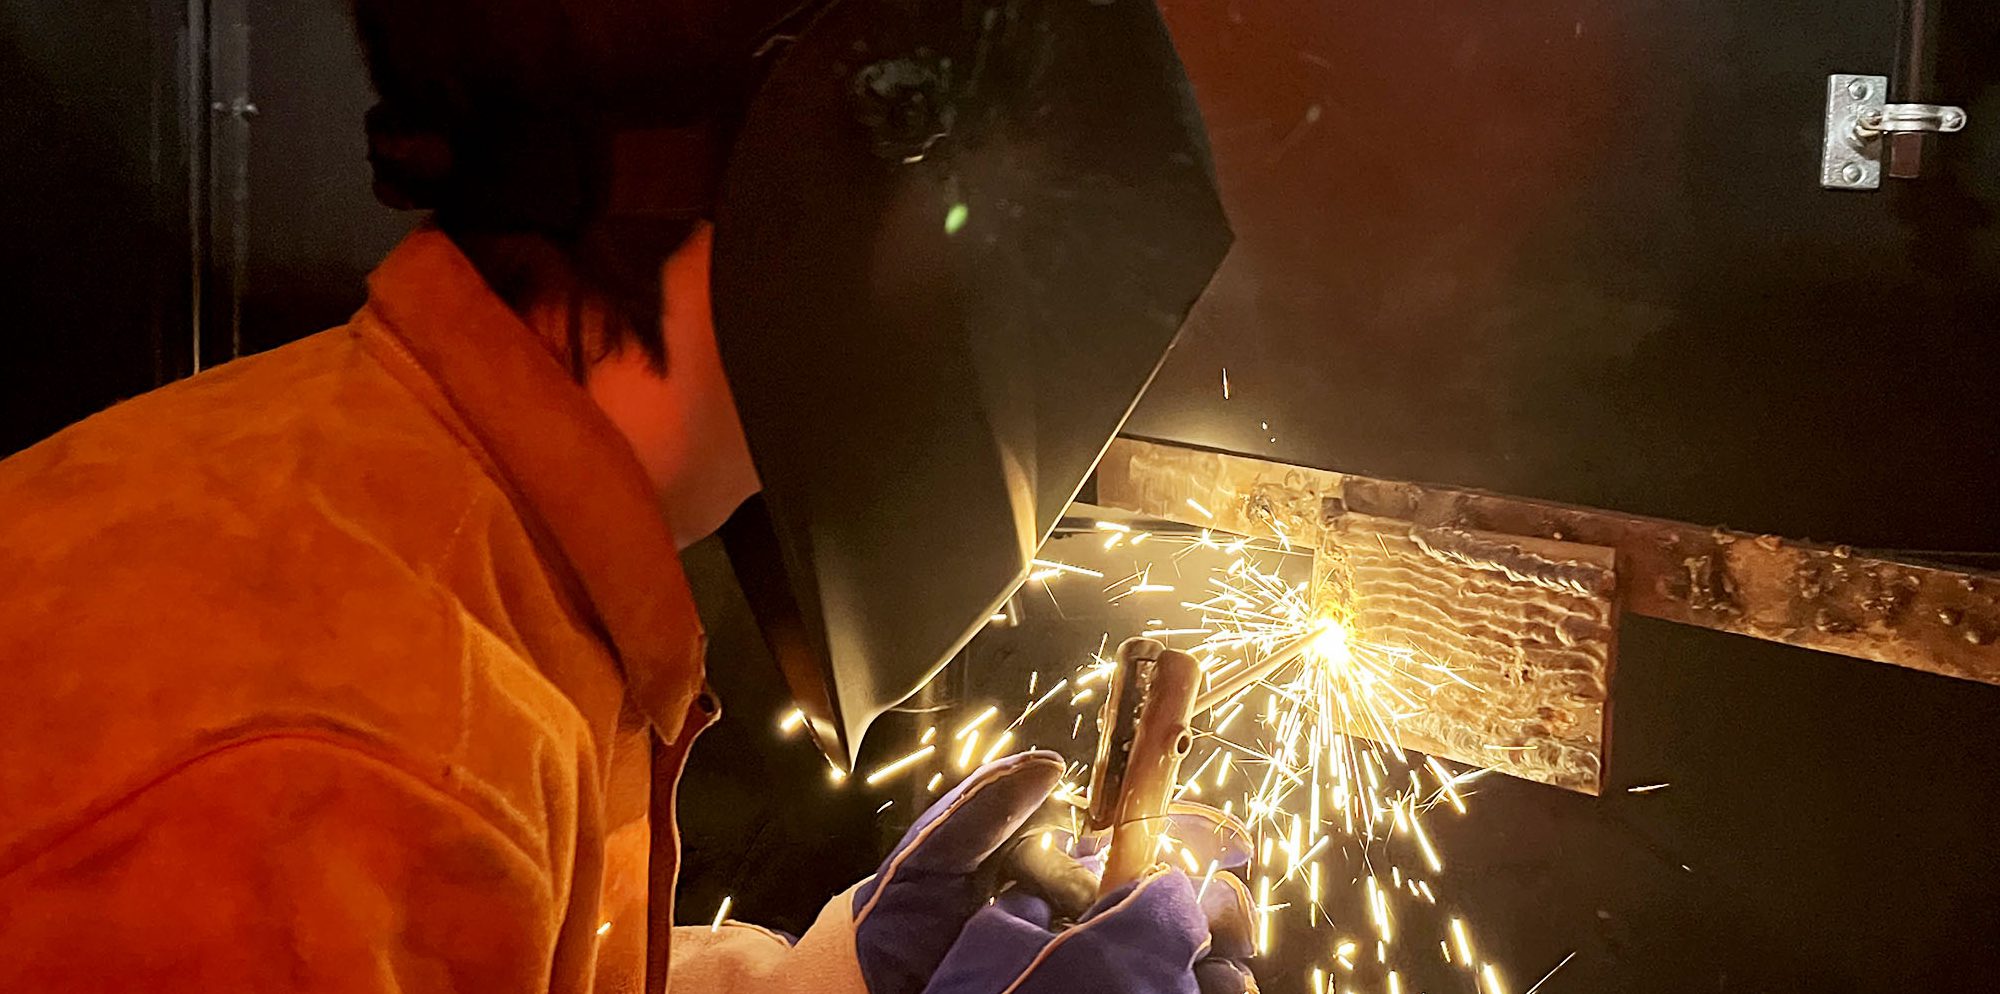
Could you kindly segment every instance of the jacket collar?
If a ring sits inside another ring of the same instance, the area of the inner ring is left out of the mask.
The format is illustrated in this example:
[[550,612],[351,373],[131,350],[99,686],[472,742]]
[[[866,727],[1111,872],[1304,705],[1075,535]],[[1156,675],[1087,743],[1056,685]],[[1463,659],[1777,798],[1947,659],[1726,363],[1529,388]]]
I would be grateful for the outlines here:
[[569,375],[554,346],[541,338],[498,298],[448,236],[426,225],[410,235],[370,276],[366,314],[426,373],[490,459],[521,510],[549,535],[610,642],[633,700],[666,741],[678,739],[691,703],[702,688],[704,636],[669,525],[638,459],[624,438]]

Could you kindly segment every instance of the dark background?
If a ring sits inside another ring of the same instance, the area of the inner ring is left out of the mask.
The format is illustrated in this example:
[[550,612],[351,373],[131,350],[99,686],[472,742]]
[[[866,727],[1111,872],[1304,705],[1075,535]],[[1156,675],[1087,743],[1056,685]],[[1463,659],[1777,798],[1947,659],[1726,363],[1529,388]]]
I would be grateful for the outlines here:
[[[1137,433],[1375,475],[1432,480],[1868,547],[1952,553],[1977,563],[2000,553],[1996,432],[2000,171],[2000,10],[1960,0],[1942,5],[1937,98],[1968,108],[1968,130],[1939,140],[1933,174],[1868,194],[1819,190],[1816,167],[1826,75],[1893,71],[1900,9],[1895,0],[1395,0],[1170,0],[1167,10],[1208,118],[1239,243],[1132,425]],[[2000,689],[1632,618],[1623,630],[1611,788],[1600,800],[1489,778],[1475,818],[1439,830],[1458,894],[1517,992],[1573,949],[1580,953],[1544,991],[1945,991],[1993,989],[1998,975],[2000,778],[1990,768]],[[10,291],[0,354],[0,453],[21,447],[102,406],[210,364],[339,323],[360,302],[363,274],[410,222],[372,203],[359,124],[368,91],[337,0],[154,0],[124,4],[0,1],[0,267]],[[717,631],[713,669],[730,711],[698,750],[689,802],[688,916],[703,919],[726,892],[745,916],[799,929],[824,896],[866,871],[906,804],[875,817],[881,797],[831,787],[810,752],[771,733],[781,706],[725,583],[702,591]],[[1019,644],[1004,653],[976,647],[964,681],[1008,680],[1035,650]],[[1266,989],[1296,990],[1301,945],[1287,937]],[[696,572],[720,577],[706,549]]]

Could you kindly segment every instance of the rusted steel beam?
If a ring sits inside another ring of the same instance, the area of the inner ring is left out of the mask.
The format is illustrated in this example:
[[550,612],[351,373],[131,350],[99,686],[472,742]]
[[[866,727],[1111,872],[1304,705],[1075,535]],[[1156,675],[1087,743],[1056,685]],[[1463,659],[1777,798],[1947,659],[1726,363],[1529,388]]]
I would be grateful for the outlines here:
[[[1224,518],[1272,534],[1272,520],[1297,533],[1299,502],[1319,497],[1323,525],[1351,512],[1406,521],[1421,529],[1459,529],[1564,541],[1616,549],[1623,611],[1973,681],[2000,684],[2000,572],[1942,566],[1831,546],[1616,512],[1449,487],[1376,479],[1120,438],[1108,452],[1099,474],[1098,502],[1174,521],[1223,527]],[[1204,521],[1184,504],[1190,497],[1212,510],[1214,521]],[[1309,546],[1313,540],[1294,533],[1293,539]]]

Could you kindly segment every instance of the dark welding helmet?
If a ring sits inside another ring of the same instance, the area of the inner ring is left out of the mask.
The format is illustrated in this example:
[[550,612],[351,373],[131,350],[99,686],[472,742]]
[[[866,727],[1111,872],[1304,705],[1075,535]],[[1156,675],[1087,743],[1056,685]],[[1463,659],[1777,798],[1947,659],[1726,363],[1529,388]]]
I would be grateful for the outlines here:
[[1152,377],[1230,242],[1191,90],[1153,0],[835,0],[783,37],[733,135],[714,210],[713,302],[721,353],[765,489],[723,532],[737,573],[818,744],[839,767],[850,767],[870,722],[932,677],[1024,581],[1031,559]]

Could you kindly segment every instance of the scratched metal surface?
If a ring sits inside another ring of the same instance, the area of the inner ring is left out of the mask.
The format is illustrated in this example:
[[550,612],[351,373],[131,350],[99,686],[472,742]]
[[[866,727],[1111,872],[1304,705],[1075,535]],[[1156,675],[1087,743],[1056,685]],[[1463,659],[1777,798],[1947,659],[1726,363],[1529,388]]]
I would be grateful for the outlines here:
[[1616,656],[1617,594],[1612,550],[1599,547],[1444,529],[1428,530],[1390,519],[1347,513],[1331,523],[1320,549],[1321,591],[1349,606],[1351,631],[1360,640],[1406,650],[1448,668],[1457,679],[1430,676],[1434,689],[1418,692],[1419,707],[1395,726],[1404,747],[1591,795],[1602,791],[1611,675]]

